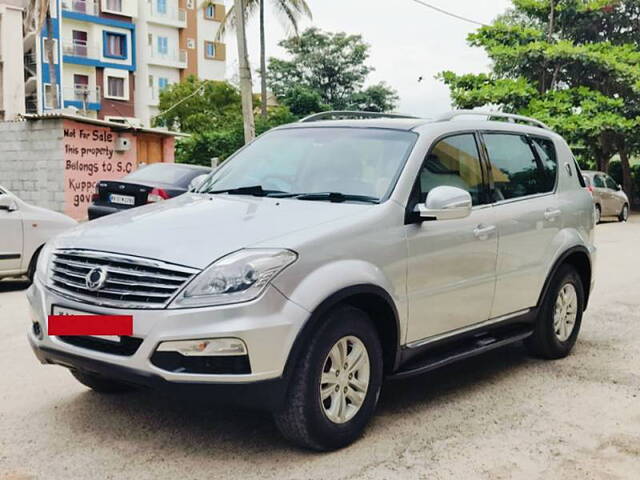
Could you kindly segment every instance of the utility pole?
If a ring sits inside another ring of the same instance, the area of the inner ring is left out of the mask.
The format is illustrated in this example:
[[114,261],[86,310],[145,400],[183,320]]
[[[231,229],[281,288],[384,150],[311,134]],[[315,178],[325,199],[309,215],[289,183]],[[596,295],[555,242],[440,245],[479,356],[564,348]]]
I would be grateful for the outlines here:
[[261,67],[261,117],[266,118],[268,113],[267,108],[267,89],[266,66],[266,56],[265,33],[265,0],[260,0],[260,36],[261,52],[260,57]]
[[255,137],[255,124],[253,112],[252,83],[251,72],[248,59],[245,26],[245,12],[243,0],[235,0],[234,7],[236,18],[236,32],[238,48],[239,70],[240,91],[241,95],[245,143],[252,141]]

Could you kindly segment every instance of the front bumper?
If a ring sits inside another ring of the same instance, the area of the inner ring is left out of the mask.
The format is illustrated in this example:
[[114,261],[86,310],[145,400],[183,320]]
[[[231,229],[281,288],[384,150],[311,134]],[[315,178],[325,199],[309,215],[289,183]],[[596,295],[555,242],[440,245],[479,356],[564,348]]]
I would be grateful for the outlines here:
[[[38,335],[30,328],[29,339],[36,354],[43,363],[52,363],[94,372],[108,377],[119,378],[126,377],[126,382],[151,386],[167,384],[237,385],[276,380],[282,378],[289,353],[300,330],[309,316],[309,312],[286,298],[272,285],[256,300],[241,304],[195,309],[131,310],[97,307],[68,299],[47,289],[37,279],[27,292],[33,322],[39,323],[42,334]],[[133,337],[143,340],[134,354],[128,356],[111,354],[69,344],[56,337],[47,335],[47,321],[54,305],[93,314],[104,315],[133,314]],[[166,341],[229,337],[242,339],[247,347],[251,374],[202,374],[180,373],[164,370],[153,365],[150,360],[159,344]]]

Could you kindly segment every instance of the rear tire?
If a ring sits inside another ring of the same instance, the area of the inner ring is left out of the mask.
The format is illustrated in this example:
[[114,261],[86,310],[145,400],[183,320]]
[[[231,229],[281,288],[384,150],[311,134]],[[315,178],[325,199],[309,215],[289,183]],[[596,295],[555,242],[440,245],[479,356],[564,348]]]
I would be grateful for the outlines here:
[[575,268],[565,263],[557,271],[546,294],[542,304],[533,334],[525,340],[525,344],[530,353],[535,356],[546,359],[557,359],[566,357],[571,351],[575,344],[580,330],[585,298],[583,284]]
[[629,206],[626,204],[625,203],[618,217],[619,222],[625,222],[628,220],[629,212]]
[[598,205],[596,205],[595,208],[595,223],[596,225],[600,223],[601,222],[602,214],[601,207]]
[[77,370],[71,370],[71,373],[78,381],[96,392],[104,394],[116,394],[129,392],[135,390],[135,387],[128,384],[104,377],[94,374]]
[[[350,306],[342,306],[327,314],[322,326],[316,333],[300,359],[292,375],[287,404],[282,411],[274,413],[275,423],[284,437],[298,446],[319,451],[335,450],[347,446],[360,436],[374,413],[382,384],[383,372],[382,350],[376,329],[365,312]],[[337,356],[341,350],[339,345],[347,346],[341,362]]]

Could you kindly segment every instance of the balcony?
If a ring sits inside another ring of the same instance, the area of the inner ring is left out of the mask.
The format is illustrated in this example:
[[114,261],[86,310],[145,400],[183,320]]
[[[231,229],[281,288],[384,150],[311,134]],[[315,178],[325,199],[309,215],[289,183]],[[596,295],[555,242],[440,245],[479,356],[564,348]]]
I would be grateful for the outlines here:
[[82,14],[94,16],[98,16],[100,11],[98,2],[93,0],[62,0],[62,10]]
[[179,28],[186,28],[187,23],[186,18],[186,10],[182,9],[170,9],[168,8],[163,11],[158,10],[154,1],[148,6],[149,10],[149,16],[148,21],[154,23],[172,26]]
[[75,85],[71,87],[63,87],[63,99],[65,108],[71,106],[75,107],[82,110],[100,110],[101,94],[100,88],[90,88],[86,85]]
[[96,45],[90,44],[85,41],[77,40],[63,40],[62,44],[63,54],[65,56],[70,56],[84,58],[89,58],[100,59],[100,50]]
[[187,67],[187,50],[182,49],[174,50],[169,50],[166,52],[161,52],[154,48],[150,48],[150,55],[148,63],[158,65],[184,69]]

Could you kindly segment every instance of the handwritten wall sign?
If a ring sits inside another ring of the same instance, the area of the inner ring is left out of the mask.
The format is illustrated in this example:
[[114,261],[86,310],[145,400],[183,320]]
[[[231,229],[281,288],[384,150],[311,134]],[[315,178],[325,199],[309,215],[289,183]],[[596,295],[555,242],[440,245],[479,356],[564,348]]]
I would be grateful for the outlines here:
[[[132,135],[115,132],[108,128],[66,120],[64,124],[64,175],[65,213],[77,220],[83,220],[87,218],[87,209],[91,201],[92,194],[96,193],[96,184],[102,180],[117,180],[130,173],[137,168],[136,157],[136,142]],[[116,143],[119,137],[129,138],[130,147],[128,151],[116,152]]]

